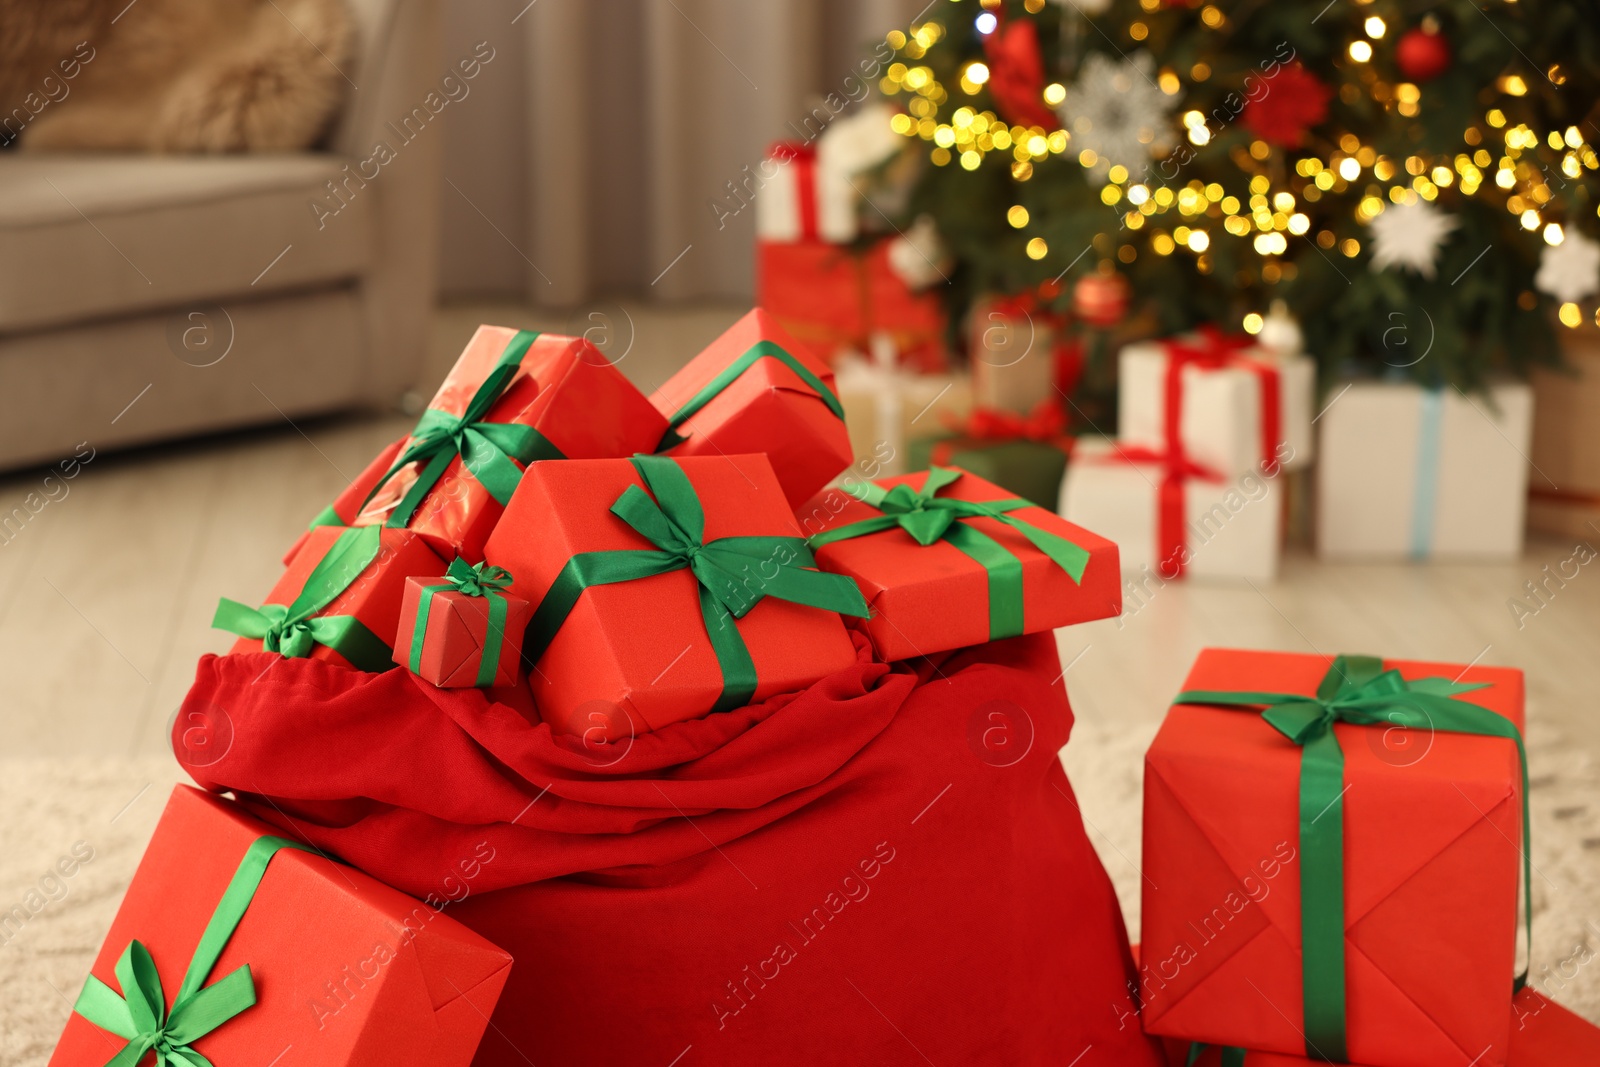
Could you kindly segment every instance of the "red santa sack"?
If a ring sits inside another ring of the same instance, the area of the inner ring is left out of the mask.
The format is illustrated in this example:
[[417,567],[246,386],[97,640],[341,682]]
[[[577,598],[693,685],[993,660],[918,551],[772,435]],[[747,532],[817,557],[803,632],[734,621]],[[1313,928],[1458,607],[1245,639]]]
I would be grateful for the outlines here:
[[1135,977],[1121,915],[1057,756],[1072,722],[1053,639],[1045,633],[895,666],[862,660],[805,691],[606,745],[554,735],[534,718],[476,689],[434,689],[400,669],[373,676],[319,661],[254,654],[204,658],[173,734],[179,760],[203,787],[232,791],[258,815],[411,893],[445,902],[446,912],[513,954],[514,966],[475,1063],[483,1067],[736,1064],[1029,1065],[1160,1067],[1160,1051],[1141,1034],[1128,991]]

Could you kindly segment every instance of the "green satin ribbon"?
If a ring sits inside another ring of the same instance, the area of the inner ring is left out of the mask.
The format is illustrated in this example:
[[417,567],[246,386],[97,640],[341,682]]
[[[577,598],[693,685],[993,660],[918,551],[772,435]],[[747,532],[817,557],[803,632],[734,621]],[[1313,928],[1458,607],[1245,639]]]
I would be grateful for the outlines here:
[[375,561],[381,546],[381,527],[369,526],[346,529],[308,576],[299,595],[288,605],[264,604],[259,609],[227,598],[220,599],[211,627],[263,641],[264,648],[290,658],[307,658],[317,644],[332,648],[358,669],[378,673],[393,667],[391,647],[353,616],[317,614],[347,589]]
[[[863,618],[869,610],[852,578],[814,570],[814,557],[803,538],[782,536],[736,536],[704,541],[704,509],[689,479],[674,459],[639,455],[631,460],[650,492],[630,484],[609,510],[657,548],[583,552],[570,558],[538,606],[527,631],[523,653],[529,663],[536,662],[551,643],[584,590],[594,586],[630,581],[685,569],[696,579],[703,623],[723,676],[723,690],[711,711],[724,711],[748,705],[757,688],[756,669],[735,623],[766,596]],[[751,570],[763,566],[775,567],[774,574]]]
[[[1173,703],[1262,709],[1262,719],[1300,747],[1299,828],[1301,854],[1303,1006],[1307,1057],[1333,1062],[1346,1061],[1345,923],[1343,851],[1344,756],[1332,726],[1337,722],[1365,725],[1385,725],[1507,738],[1516,742],[1522,774],[1524,922],[1531,954],[1531,875],[1527,756],[1520,731],[1508,719],[1484,707],[1455,698],[1459,694],[1483,688],[1487,684],[1462,684],[1438,677],[1407,680],[1376,657],[1341,655],[1334,660],[1313,697],[1294,693],[1194,690],[1179,693]],[[1527,977],[1526,967],[1514,978],[1513,991],[1520,990]]]
[[437,593],[455,591],[467,596],[487,598],[488,612],[483,649],[475,685],[481,687],[492,686],[498,670],[509,606],[501,591],[511,585],[512,577],[506,569],[482,563],[472,566],[458,556],[447,568],[447,582],[423,587],[414,624],[409,666],[413,673],[420,673],[423,648],[432,602]]
[[834,415],[842,421],[844,417],[843,406],[836,394],[823,380],[806,367],[793,355],[773,341],[763,340],[754,345],[731,363],[685,403],[669,418],[669,427],[655,451],[662,452],[684,442],[686,438],[676,433],[677,428],[698,412],[762,358],[774,359],[786,366],[811,388]]
[[322,509],[308,524],[308,530],[323,526],[344,526],[348,525],[334,508],[331,503]]
[[[1238,1047],[1222,1046],[1220,1050],[1220,1062],[1219,1067],[1245,1067],[1246,1050]],[[1203,1043],[1191,1043],[1188,1052],[1186,1062],[1186,1067],[1193,1067],[1209,1046]]]
[[501,506],[507,504],[524,471],[514,460],[525,464],[537,460],[566,458],[562,452],[536,429],[530,426],[483,421],[518,373],[523,358],[539,333],[519,330],[507,344],[497,362],[459,416],[433,407],[425,411],[411,434],[412,441],[368,494],[367,502],[400,470],[415,461],[425,464],[384,525],[403,529],[454,458],[460,457],[464,466]]
[[868,482],[845,487],[847,492],[884,514],[853,522],[812,536],[809,543],[814,548],[899,527],[907,532],[919,545],[926,546],[944,540],[984,567],[987,574],[990,640],[1018,636],[1024,632],[1024,593],[1022,560],[987,534],[961,521],[980,517],[992,518],[1016,530],[1078,583],[1090,558],[1087,550],[1055,534],[1007,513],[1036,505],[1019,497],[987,502],[973,502],[940,497],[936,494],[962,476],[962,471],[933,466],[919,491],[903,483],[887,489]]
[[171,1010],[167,1011],[159,975],[147,947],[136,939],[130,942],[115,967],[120,993],[90,974],[74,1006],[74,1011],[97,1026],[127,1040],[127,1044],[107,1061],[104,1067],[135,1067],[147,1053],[154,1052],[156,1067],[212,1067],[211,1062],[191,1045],[256,1003],[255,987],[248,963],[210,985],[203,985],[246,911],[273,856],[285,847],[310,852],[310,848],[284,838],[265,836],[252,842],[212,915],[195,950]]

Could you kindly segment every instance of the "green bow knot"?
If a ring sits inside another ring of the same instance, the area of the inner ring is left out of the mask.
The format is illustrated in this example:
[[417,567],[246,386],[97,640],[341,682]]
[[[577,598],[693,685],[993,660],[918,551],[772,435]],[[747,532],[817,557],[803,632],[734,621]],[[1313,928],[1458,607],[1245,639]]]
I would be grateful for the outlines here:
[[409,666],[413,673],[422,673],[422,659],[433,600],[436,594],[443,592],[458,592],[466,596],[486,598],[488,607],[482,652],[474,685],[481,687],[492,686],[499,671],[501,650],[509,608],[503,592],[514,580],[507,569],[483,563],[473,565],[458,557],[449,564],[445,582],[425,586],[420,597],[413,628]]
[[963,520],[988,517],[1015,530],[1079,584],[1090,558],[1088,550],[1058,535],[1009,513],[1036,505],[1019,497],[979,503],[939,496],[939,492],[963,476],[963,471],[933,466],[918,491],[903,483],[887,489],[872,483],[851,484],[846,491],[882,514],[827,530],[809,538],[814,549],[839,541],[901,528],[923,548],[944,540],[984,567],[987,574],[991,641],[1016,636],[1025,632],[1023,562],[1001,543]]
[[866,618],[870,611],[852,578],[817,571],[810,548],[803,538],[782,536],[738,536],[704,540],[705,514],[697,494],[679,464],[665,457],[639,455],[631,460],[649,490],[631,484],[609,510],[656,548],[580,553],[569,559],[534,613],[525,638],[524,657],[532,664],[544,653],[585,589],[688,569],[696,580],[703,622],[723,677],[723,690],[711,711],[731,710],[749,704],[759,681],[748,648],[734,624],[768,596],[842,614]]
[[[1302,865],[1301,939],[1306,1056],[1335,1063],[1347,1060],[1346,1033],[1344,862],[1343,830],[1344,754],[1333,728],[1335,724],[1378,725],[1499,737],[1515,741],[1521,769],[1523,809],[1523,915],[1528,947],[1531,953],[1531,875],[1527,756],[1521,733],[1511,721],[1487,708],[1458,699],[1460,694],[1487,687],[1485,683],[1465,684],[1437,676],[1407,680],[1376,657],[1345,655],[1335,657],[1314,695],[1272,692],[1192,690],[1179,693],[1172,702],[1261,710],[1262,719],[1301,748],[1299,818]],[[1526,967],[1513,979],[1514,992],[1526,984]]]
[[359,670],[380,672],[392,666],[390,647],[354,616],[318,614],[343,593],[373,563],[381,549],[381,528],[370,526],[345,529],[307,577],[300,594],[289,605],[265,604],[258,608],[221,597],[211,627],[262,641],[265,649],[290,658],[308,658],[317,644],[332,648]]
[[283,848],[313,851],[306,846],[271,836],[256,839],[248,849],[202,935],[170,1012],[166,1010],[163,988],[151,954],[141,941],[132,939],[114,967],[121,995],[91,973],[74,1006],[74,1011],[96,1025],[128,1041],[107,1063],[104,1067],[136,1067],[147,1053],[154,1052],[156,1067],[213,1067],[209,1059],[192,1047],[195,1042],[257,1003],[249,964],[243,965],[211,985],[203,984],[250,903],[272,857]]
[[404,528],[456,456],[498,504],[506,505],[518,484],[526,464],[536,460],[565,458],[563,453],[532,426],[484,421],[521,369],[521,362],[539,333],[521,330],[513,336],[460,415],[434,408],[425,409],[411,435],[412,440],[367,496],[369,502],[397,472],[417,461],[425,465],[384,524],[392,528]]
[[447,580],[456,590],[465,595],[475,597],[486,597],[492,592],[504,591],[511,584],[512,576],[506,569],[484,563],[472,565],[459,557],[452,561],[447,570]]

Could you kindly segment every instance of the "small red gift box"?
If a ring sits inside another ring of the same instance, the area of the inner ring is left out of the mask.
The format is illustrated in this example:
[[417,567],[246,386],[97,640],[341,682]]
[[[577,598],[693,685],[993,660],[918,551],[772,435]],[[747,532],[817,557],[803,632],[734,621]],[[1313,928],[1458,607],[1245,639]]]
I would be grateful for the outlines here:
[[667,429],[663,418],[646,399],[590,342],[580,338],[480,325],[398,457],[416,457],[386,479],[362,509],[355,523],[400,526],[419,532],[442,556],[481,561],[483,546],[527,463],[542,459],[626,456],[655,449]]
[[322,659],[368,671],[384,671],[392,665],[390,643],[399,621],[406,577],[440,575],[446,564],[413,532],[372,526],[347,528],[323,525],[309,531],[306,543],[258,609],[224,598],[212,625],[240,635],[231,653],[275,651],[288,656]]
[[668,418],[674,432],[685,440],[668,451],[678,458],[766,453],[791,508],[809,497],[852,462],[852,452],[831,370],[797,343],[762,309],[756,308],[739,320],[652,395],[651,400]]
[[502,592],[510,583],[510,574],[483,563],[472,567],[459,558],[451,564],[446,578],[407,577],[393,653],[394,662],[406,667],[434,685],[445,688],[508,686],[516,683],[522,639],[533,608],[527,600]]
[[656,456],[537,465],[528,472],[486,548],[488,560],[514,574],[513,592],[538,604],[524,644],[531,688],[543,719],[558,731],[611,740],[798,690],[856,661],[854,646],[837,613],[867,611],[850,580],[809,569],[813,562],[768,461],[761,454],[677,460]]
[[[54,1067],[149,1062],[137,1050],[159,1047],[169,1063],[266,1064],[280,1059],[309,1067],[345,1067],[378,1063],[465,1067],[471,1060],[512,965],[507,954],[444,913],[282,837],[229,802],[182,785],[175,788],[49,1063]],[[479,869],[495,855],[487,844],[460,863]]]
[[402,438],[385,447],[345,489],[308,524],[307,531],[301,534],[281,560],[286,568],[306,542],[310,530],[322,526],[346,527],[353,524],[364,502],[394,463],[407,440]]
[[1144,793],[1143,1022],[1150,1033],[1289,1055],[1313,1055],[1384,1067],[1419,1067],[1474,1058],[1484,1067],[1507,1063],[1509,1002],[1514,966],[1525,813],[1520,738],[1524,683],[1518,670],[1420,662],[1209,649],[1202,652],[1147,755]]
[[872,608],[872,617],[856,625],[868,635],[880,659],[895,661],[1119,614],[1121,599],[1117,546],[968,472],[937,467],[926,472],[823,491],[803,508],[798,515],[823,569],[855,578]]

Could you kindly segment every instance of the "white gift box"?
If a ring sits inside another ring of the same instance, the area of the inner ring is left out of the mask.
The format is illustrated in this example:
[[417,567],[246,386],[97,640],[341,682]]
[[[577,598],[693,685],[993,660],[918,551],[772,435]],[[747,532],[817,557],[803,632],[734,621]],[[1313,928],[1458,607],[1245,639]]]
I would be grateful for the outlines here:
[[[1223,366],[1188,363],[1181,368],[1182,408],[1178,426],[1186,456],[1195,463],[1222,472],[1260,471],[1271,456],[1287,471],[1306,466],[1312,458],[1316,369],[1314,361],[1302,355],[1283,357],[1261,347],[1232,353]],[[1162,342],[1125,345],[1119,356],[1119,439],[1129,444],[1158,450],[1166,448],[1166,388],[1170,355]],[[1263,424],[1263,374],[1275,374],[1278,382],[1280,424],[1276,442],[1269,449]]]
[[972,408],[972,388],[965,375],[915,373],[897,365],[894,341],[882,333],[873,338],[873,355],[870,360],[847,352],[835,364],[835,389],[844,410],[847,429],[857,456],[870,456],[880,463],[883,475],[906,473],[907,443],[914,438],[932,436],[945,432],[950,421],[964,420]]
[[894,109],[882,104],[865,104],[832,121],[813,142],[782,142],[773,146],[763,164],[764,182],[756,196],[756,223],[758,239],[785,242],[816,240],[833,243],[848,243],[860,235],[860,209],[865,193],[860,175],[884,162],[905,146],[904,138],[894,133],[889,124]]
[[[1063,517],[1117,543],[1124,575],[1152,574],[1164,580],[1174,577],[1172,566],[1163,566],[1160,530],[1166,472],[1162,462],[1128,461],[1122,455],[1141,456],[1122,442],[1080,437],[1064,478],[1060,509]],[[1271,478],[1254,470],[1224,478],[1185,477],[1180,481],[1184,548],[1181,575],[1200,579],[1272,579],[1276,573],[1280,550],[1282,515],[1282,488]]]
[[1497,383],[1484,395],[1468,396],[1453,388],[1431,390],[1412,383],[1363,381],[1335,393],[1319,420],[1321,457],[1317,480],[1317,544],[1321,556],[1353,558],[1513,558],[1520,553],[1523,540],[1533,408],[1532,389],[1525,383]]

